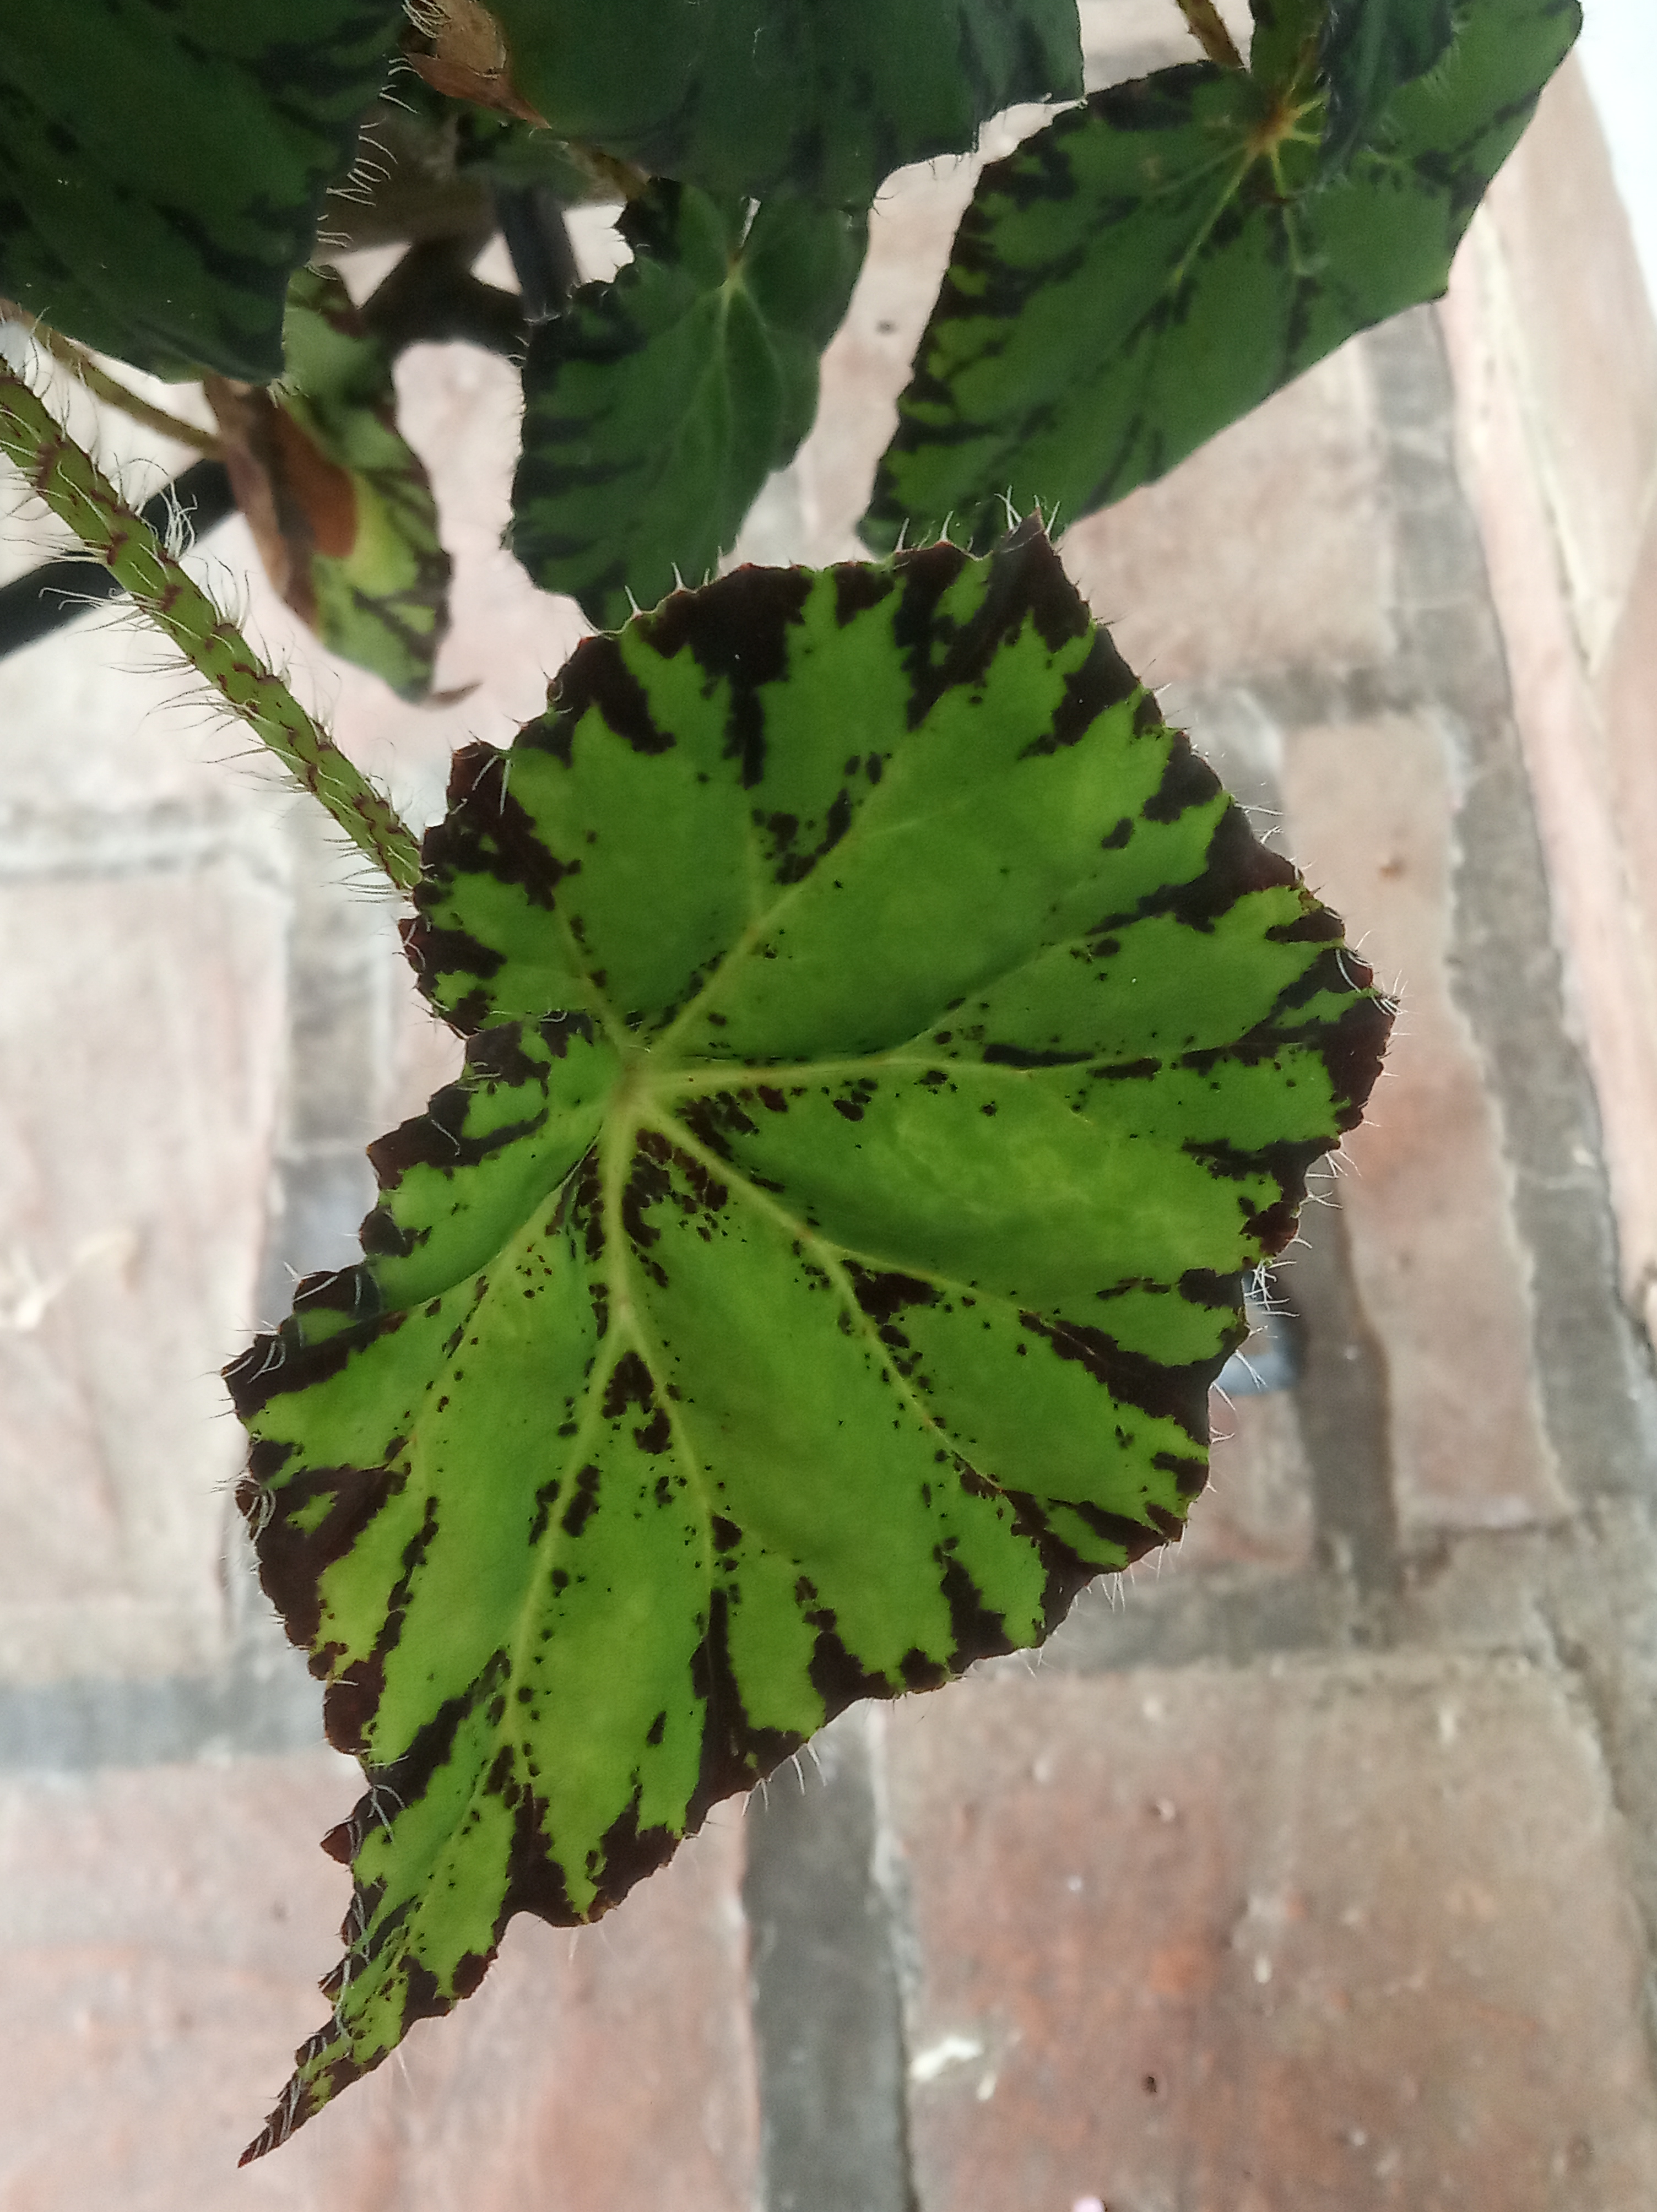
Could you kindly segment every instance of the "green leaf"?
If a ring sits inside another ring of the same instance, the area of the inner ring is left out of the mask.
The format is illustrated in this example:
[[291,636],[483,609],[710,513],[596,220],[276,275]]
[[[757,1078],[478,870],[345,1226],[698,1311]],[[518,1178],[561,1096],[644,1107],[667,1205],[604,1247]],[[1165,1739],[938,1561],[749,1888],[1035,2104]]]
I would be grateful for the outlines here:
[[1426,74],[1449,48],[1456,31],[1452,0],[1330,0],[1322,48],[1322,64],[1327,84],[1329,105],[1324,161],[1331,172],[1344,167],[1359,146],[1375,138],[1393,96],[1404,85]]
[[619,227],[635,257],[613,282],[582,287],[564,312],[535,332],[525,368],[523,450],[514,487],[513,549],[538,585],[574,595],[595,624],[613,628],[627,617],[630,600],[651,606],[673,589],[677,574],[700,581],[732,544],[768,474],[790,459],[815,416],[819,356],[842,319],[864,254],[868,220],[795,198],[764,203],[753,215],[690,187],[659,183],[624,210]]
[[982,544],[1003,526],[1004,497],[1072,521],[1156,477],[1357,331],[1442,292],[1461,233],[1581,25],[1576,0],[1477,0],[1452,52],[1435,72],[1397,93],[1385,111],[1386,144],[1360,149],[1342,181],[1315,189],[1321,94],[1304,40],[1304,74],[1282,83],[1204,65],[1178,68],[1093,95],[985,172],[966,216],[862,528],[872,547],[953,525]]
[[337,271],[305,269],[290,285],[285,325],[288,380],[271,392],[209,376],[204,387],[216,415],[233,488],[274,587],[331,650],[377,673],[401,696],[417,701],[429,691],[437,650],[447,628],[449,562],[439,539],[436,509],[426,471],[396,427],[397,397],[390,361],[381,341],[369,331]]
[[971,149],[984,120],[1015,101],[1071,97],[1081,88],[1076,0],[495,0],[494,12],[509,38],[513,84],[559,136],[594,144],[649,170],[728,194],[763,196],[785,186],[838,205],[867,207],[886,173],[912,161]]
[[259,383],[280,374],[283,304],[290,273],[311,255],[325,190],[351,158],[360,116],[380,90],[403,11],[395,0],[50,0],[9,10],[0,51],[0,290],[84,343],[162,375],[192,376],[205,369]]
[[290,285],[285,325],[286,375],[278,404],[322,456],[345,476],[350,507],[326,544],[314,542],[308,566],[318,633],[332,650],[378,674],[405,699],[422,699],[430,690],[437,650],[447,629],[450,564],[439,538],[437,510],[425,469],[398,429],[396,384],[386,350],[363,325],[337,271],[307,269]]
[[1328,12],[1329,0],[1249,0],[1254,27],[1249,52],[1249,73],[1263,87],[1291,88],[1305,82],[1313,70]]
[[983,1656],[1039,1642],[1087,1580],[1174,1536],[1207,1472],[1207,1389],[1240,1333],[1240,1276],[1288,1239],[1308,1166],[1356,1121],[1389,1021],[1337,925],[1247,824],[1087,616],[1046,541],[1026,529],[986,561],[941,544],[882,567],[740,571],[582,647],[509,752],[462,752],[407,940],[424,990],[472,1038],[464,1079],[372,1151],[383,1188],[358,1267],[302,1285],[293,1316],[229,1372],[255,1445],[240,1498],[254,1525],[265,1584],[324,1680],[332,1740],[362,1758],[369,1793],[329,1846],[356,1872],[333,2009],[253,2154],[269,2148],[400,2039],[476,1986],[515,1912],[573,1923],[603,1913],[730,1792],[748,1787],[850,1701],[939,1684]]

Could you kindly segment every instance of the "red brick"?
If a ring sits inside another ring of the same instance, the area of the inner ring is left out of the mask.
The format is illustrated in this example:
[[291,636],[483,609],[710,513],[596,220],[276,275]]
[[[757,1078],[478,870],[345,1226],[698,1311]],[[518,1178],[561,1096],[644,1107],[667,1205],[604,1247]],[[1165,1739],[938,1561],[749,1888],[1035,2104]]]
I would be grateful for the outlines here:
[[1586,659],[1597,665],[1622,605],[1657,468],[1657,336],[1632,238],[1587,82],[1573,56],[1544,89],[1532,126],[1492,186],[1485,221],[1501,242],[1508,303],[1524,345],[1527,407],[1533,436],[1546,455],[1547,481],[1574,612]]
[[1178,680],[1245,683],[1252,676],[1308,665],[1338,668],[1385,662],[1395,650],[1391,613],[1392,553],[1373,404],[1361,350],[1348,347],[1211,440],[1167,477],[1067,530],[1063,544],[1066,568],[1137,674],[1154,686]]
[[1507,2212],[1644,2212],[1657,2191],[1657,2098],[1641,2024],[1642,1939],[1624,1891],[1621,1843],[1595,1747],[1556,1680],[1520,1664],[1470,1668],[1402,1661],[1030,1680],[1008,1673],[898,1707],[887,1723],[890,1795],[915,1916],[920,1977],[911,2010],[911,2128],[923,2212],[1062,2212],[1090,2194],[1116,2212],[1352,2212],[1484,2206]]
[[1214,1428],[1209,1486],[1191,1508],[1186,1531],[1177,1550],[1161,1555],[1167,1575],[1212,1567],[1295,1571],[1310,1565],[1313,1528],[1308,1473],[1292,1397],[1281,1391],[1211,1401]]
[[855,536],[855,525],[867,503],[876,464],[896,426],[896,404],[946,268],[955,228],[971,198],[977,163],[947,160],[899,172],[886,181],[871,216],[868,255],[844,321],[822,359],[820,406],[813,429],[795,459],[807,540],[801,556],[815,562],[868,556]]
[[1380,1339],[1387,1376],[1392,1452],[1400,1524],[1410,1530],[1503,1527],[1560,1515],[1569,1508],[1544,1431],[1533,1374],[1527,1267],[1514,1225],[1498,1109],[1487,1091],[1478,1048],[1450,989],[1453,795],[1441,735],[1427,717],[1296,732],[1286,742],[1283,771],[1288,846],[1315,890],[1343,915],[1349,934],[1389,985],[1402,978],[1402,1005],[1386,1066],[1362,1126],[1348,1139],[1342,1201],[1360,1297]]
[[13,962],[0,1017],[0,1059],[10,1073],[0,1114],[0,1382],[7,1417],[0,1434],[0,1673],[11,1680],[168,1671],[204,1663],[221,1644],[226,1494],[241,1453],[216,1370],[240,1346],[250,1323],[280,1078],[283,905],[271,890],[228,862],[87,880],[23,880],[0,888],[0,937],[28,955]]
[[1607,1169],[1617,1219],[1623,1290],[1636,1303],[1657,1270],[1657,1152],[1649,1140],[1657,1109],[1657,951],[1647,933],[1634,885],[1641,872],[1623,843],[1623,799],[1612,778],[1595,701],[1579,654],[1557,556],[1556,528],[1543,489],[1544,465],[1525,414],[1524,333],[1514,325],[1496,234],[1481,216],[1458,258],[1441,315],[1457,390],[1459,465],[1477,513],[1508,658],[1515,715],[1532,791],[1565,969],[1569,1006],[1585,1047],[1602,1116]]
[[10,2212],[112,2204],[135,2212],[326,2206],[329,2212],[631,2212],[661,2203],[681,2212],[747,2212],[753,2198],[758,2121],[746,2015],[740,1817],[729,1810],[608,1921],[575,1937],[521,1918],[479,1992],[448,2020],[417,2026],[404,2049],[276,2153],[241,2173],[235,2161],[284,2083],[293,2047],[326,2015],[314,1981],[332,1962],[349,1882],[314,1843],[357,1795],[354,1767],[322,1751],[280,1759],[107,1772],[84,1779],[14,1776],[0,1786],[0,2039],[8,2054],[7,2124],[0,2146],[0,2199]]

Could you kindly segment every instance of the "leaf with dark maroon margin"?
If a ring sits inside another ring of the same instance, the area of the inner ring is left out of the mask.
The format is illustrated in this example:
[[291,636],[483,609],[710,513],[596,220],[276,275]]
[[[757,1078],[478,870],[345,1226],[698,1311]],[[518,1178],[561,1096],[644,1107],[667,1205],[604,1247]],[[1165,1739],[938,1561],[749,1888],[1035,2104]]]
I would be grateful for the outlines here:
[[1089,618],[1044,537],[1026,528],[985,560],[941,544],[875,568],[740,572],[582,646],[509,753],[474,746],[458,758],[448,818],[429,836],[408,948],[430,1000],[470,1036],[465,1078],[372,1152],[382,1188],[356,1267],[302,1285],[293,1317],[229,1370],[254,1447],[242,1491],[267,1589],[325,1682],[331,1739],[362,1759],[369,1793],[330,1845],[356,1875],[334,2001],[257,2154],[475,1986],[516,1911],[573,1924],[609,1910],[726,1796],[760,1778],[850,1700],[943,1683],[981,1656],[1040,1642],[1087,1581],[1175,1536],[1207,1471],[1209,1385],[1241,1333],[1240,1277],[1288,1238],[1308,1168],[1356,1121],[1390,1019],[1330,915],[1247,823]]

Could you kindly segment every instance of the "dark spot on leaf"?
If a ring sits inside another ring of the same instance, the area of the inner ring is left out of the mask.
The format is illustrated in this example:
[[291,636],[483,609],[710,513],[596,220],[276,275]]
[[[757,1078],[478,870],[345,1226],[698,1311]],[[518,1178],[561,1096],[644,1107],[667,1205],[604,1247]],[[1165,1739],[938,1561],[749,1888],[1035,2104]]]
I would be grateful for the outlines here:
[[1188,1499],[1195,1498],[1203,1490],[1209,1479],[1209,1468],[1207,1460],[1159,1451],[1153,1455],[1152,1464],[1158,1468],[1173,1474],[1181,1496]]
[[999,1043],[991,1043],[984,1048],[981,1057],[985,1064],[1007,1066],[1016,1069],[1027,1070],[1083,1064],[1092,1056],[1088,1052],[1039,1051]]
[[573,1538],[578,1537],[598,1505],[601,1480],[600,1470],[590,1462],[580,1469],[576,1479],[576,1494],[562,1516],[560,1525],[564,1533]]
[[932,1305],[939,1296],[935,1285],[898,1271],[871,1272],[851,1261],[845,1262],[845,1270],[862,1311],[878,1324],[888,1324],[907,1307]]
[[649,1455],[656,1455],[667,1449],[672,1440],[671,1424],[666,1410],[658,1405],[649,1422],[633,1431],[634,1439],[639,1449]]
[[534,1492],[535,1511],[531,1522],[527,1541],[533,1547],[539,1543],[549,1523],[551,1511],[561,1492],[562,1483],[560,1478],[553,1477],[542,1483]]

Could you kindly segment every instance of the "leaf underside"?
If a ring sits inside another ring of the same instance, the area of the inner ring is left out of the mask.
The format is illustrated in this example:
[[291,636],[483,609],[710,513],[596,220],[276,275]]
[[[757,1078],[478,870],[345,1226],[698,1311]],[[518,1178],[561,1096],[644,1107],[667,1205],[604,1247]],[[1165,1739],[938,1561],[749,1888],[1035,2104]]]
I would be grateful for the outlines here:
[[272,392],[210,376],[204,386],[216,417],[232,486],[272,585],[330,650],[380,676],[403,697],[417,701],[429,691],[438,649],[447,628],[449,562],[440,540],[436,503],[425,470],[397,428],[395,379],[385,348],[367,329],[337,270],[305,268],[290,283],[284,327],[287,380]]
[[423,991],[471,1039],[463,1080],[371,1151],[383,1188],[358,1267],[302,1285],[292,1316],[228,1374],[255,1443],[240,1498],[253,1525],[265,1585],[325,1681],[330,1738],[362,1759],[369,1794],[328,1846],[356,1869],[333,2011],[251,2154],[270,2148],[403,2036],[474,1989],[515,1911],[576,1923],[607,1911],[728,1793],[748,1788],[850,1701],[940,1684],[982,1656],[1040,1642],[1087,1581],[1175,1536],[1207,1474],[1207,1389],[1240,1334],[1240,1277],[1288,1238],[1308,1168],[1359,1116],[1390,1020],[1331,915],[1266,848],[1090,620],[1045,538],[1026,528],[986,560],[947,546],[832,571],[744,569],[582,647],[511,750],[462,752],[407,936]]
[[570,593],[598,627],[618,627],[634,605],[655,605],[681,577],[695,584],[713,571],[771,471],[786,465],[809,429],[817,407],[819,358],[843,317],[864,256],[868,219],[794,198],[765,203],[750,216],[745,203],[717,201],[692,186],[658,183],[625,209],[618,225],[634,257],[612,282],[582,286],[564,311],[535,332],[526,364],[522,454],[514,483],[513,550],[539,586]]
[[326,540],[314,528],[311,567],[318,630],[331,649],[379,674],[404,698],[422,699],[430,689],[438,648],[447,629],[450,565],[440,539],[436,507],[426,471],[398,428],[396,386],[389,356],[364,325],[337,271],[300,270],[290,286],[285,328],[286,387],[279,396],[283,410],[349,485],[350,505]]
[[650,172],[722,192],[762,197],[780,189],[802,191],[826,204],[867,207],[884,177],[906,163],[972,148],[982,122],[1014,102],[1074,97],[1082,88],[1075,0],[495,0],[494,12],[508,37],[514,85],[560,137],[598,146]]
[[281,374],[283,304],[290,273],[310,256],[326,186],[350,160],[360,118],[382,83],[403,12],[394,0],[49,0],[49,4],[9,9],[0,52],[0,290],[85,343],[165,376],[198,376],[204,369],[257,383]]
[[1252,75],[1201,64],[1179,67],[1094,94],[984,171],[960,228],[861,532],[877,550],[948,526],[982,545],[1004,526],[1006,499],[1070,523],[1155,478],[1358,331],[1442,292],[1465,227],[1581,27],[1577,0],[1477,0],[1447,58],[1429,75],[1398,90],[1339,180],[1318,185],[1322,106],[1315,45],[1264,24],[1256,38]]

